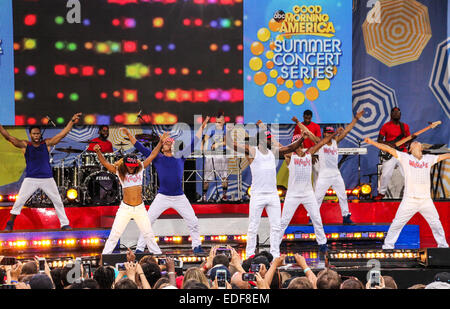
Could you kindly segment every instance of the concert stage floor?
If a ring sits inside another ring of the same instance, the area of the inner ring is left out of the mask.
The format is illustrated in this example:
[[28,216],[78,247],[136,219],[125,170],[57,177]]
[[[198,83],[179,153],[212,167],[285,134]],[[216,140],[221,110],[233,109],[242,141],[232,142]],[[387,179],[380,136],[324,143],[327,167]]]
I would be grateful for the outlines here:
[[[235,204],[193,204],[193,208],[199,219],[200,233],[204,235],[230,235],[245,234],[248,222],[248,204]],[[400,201],[373,202],[369,201],[362,201],[357,203],[349,203],[349,208],[352,215],[352,220],[358,225],[381,225],[388,226],[392,221],[398,208]],[[81,229],[92,228],[111,228],[118,206],[66,206],[66,212],[72,227]],[[28,230],[59,229],[59,222],[53,208],[30,208],[24,207],[21,215],[16,218],[15,230]],[[174,210],[168,208],[154,225],[154,229],[156,236],[188,235],[184,222]],[[339,204],[328,202],[322,204],[321,213],[324,226],[342,225],[342,219]],[[421,215],[417,214],[407,224],[419,226],[420,236],[420,247],[432,247],[436,245],[429,226]],[[450,201],[434,201],[446,234],[447,240],[450,244]],[[291,222],[291,225],[306,225],[308,221],[304,207],[299,207]],[[0,229],[4,228],[8,219],[11,206],[0,207]],[[264,211],[260,229],[260,239],[267,238],[268,222]],[[137,230],[133,229],[129,238],[134,238]]]

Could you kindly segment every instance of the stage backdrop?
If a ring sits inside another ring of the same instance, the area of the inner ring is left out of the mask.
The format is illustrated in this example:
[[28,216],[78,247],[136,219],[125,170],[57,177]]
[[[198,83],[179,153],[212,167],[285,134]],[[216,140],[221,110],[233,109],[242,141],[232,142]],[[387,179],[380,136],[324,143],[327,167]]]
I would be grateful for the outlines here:
[[352,6],[351,1],[338,1],[320,0],[308,1],[286,0],[246,0],[244,4],[244,122],[255,122],[259,120],[269,123],[290,123],[293,114],[299,115],[306,109],[312,110],[318,123],[335,123],[350,122],[352,117],[351,108],[352,48],[352,26],[351,22]]
[[12,4],[12,0],[2,0],[0,3],[0,82],[0,123],[8,125],[14,125],[14,65],[13,42],[13,23]]

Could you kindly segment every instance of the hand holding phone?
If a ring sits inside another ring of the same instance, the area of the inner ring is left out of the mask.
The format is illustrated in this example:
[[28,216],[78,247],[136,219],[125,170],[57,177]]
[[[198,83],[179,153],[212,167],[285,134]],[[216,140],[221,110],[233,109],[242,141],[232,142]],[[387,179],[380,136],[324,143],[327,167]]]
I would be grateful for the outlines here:
[[245,281],[255,281],[256,279],[256,275],[253,273],[243,273],[242,276],[242,280]]
[[216,280],[217,278],[218,289],[226,289],[227,274],[226,270],[220,269],[216,271]]

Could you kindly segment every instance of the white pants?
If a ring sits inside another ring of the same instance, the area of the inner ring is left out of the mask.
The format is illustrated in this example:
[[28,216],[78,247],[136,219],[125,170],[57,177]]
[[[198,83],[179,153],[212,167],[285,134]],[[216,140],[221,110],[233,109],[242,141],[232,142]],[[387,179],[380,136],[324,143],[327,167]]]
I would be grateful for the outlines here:
[[63,203],[56,184],[55,180],[52,178],[25,178],[21,186],[19,191],[17,200],[16,200],[10,213],[14,215],[19,215],[24,204],[32,195],[36,190],[41,189],[49,198],[52,202],[54,206],[57,216],[60,222],[61,226],[69,225],[69,221],[67,217],[65,212]]
[[299,205],[303,204],[309,215],[311,219],[314,229],[316,236],[316,240],[319,245],[326,244],[327,240],[324,231],[321,219],[319,208],[314,192],[309,192],[302,196],[290,196],[287,192],[282,212],[281,223],[280,244],[282,240],[283,235],[293,216]]
[[155,240],[155,238],[147,212],[143,203],[137,206],[130,206],[122,202],[119,207],[109,236],[104,248],[102,254],[108,254],[112,253],[126,227],[131,219],[134,219],[140,231],[145,242],[149,248],[150,252],[156,254],[160,254],[162,253]]
[[431,229],[434,237],[437,243],[439,248],[448,248],[443,227],[439,219],[439,216],[431,198],[419,199],[417,198],[405,197],[400,204],[394,219],[388,231],[383,247],[383,249],[393,249],[396,242],[405,224],[418,212],[425,218]]
[[[199,230],[198,219],[195,214],[191,204],[185,195],[173,196],[169,196],[158,193],[155,198],[150,207],[148,211],[148,217],[152,225],[160,215],[167,209],[172,208],[178,212],[183,218],[187,224],[190,234],[192,241],[192,249],[200,245],[201,245]],[[144,252],[145,246],[145,241],[142,233],[139,237],[138,243],[136,249]]]
[[345,184],[341,175],[339,174],[333,177],[322,177],[319,173],[319,177],[316,183],[315,190],[315,194],[318,206],[320,210],[325,194],[331,185],[334,190],[339,200],[339,204],[341,209],[342,217],[346,216],[350,214],[348,204],[346,191]]
[[270,253],[275,257],[279,257],[280,253],[279,248],[280,244],[281,224],[281,206],[279,197],[277,193],[271,194],[252,194],[250,199],[249,210],[249,222],[247,236],[246,255],[248,257],[255,254],[257,235],[263,210],[265,209],[267,213],[270,225]]
[[213,157],[209,157],[205,158],[204,171],[205,176],[204,177],[206,181],[214,181],[214,180],[218,181],[223,182],[227,180],[228,172],[228,160],[229,159],[224,156],[217,156]]
[[385,195],[387,190],[395,168],[398,166],[402,176],[404,176],[404,173],[402,168],[398,160],[394,157],[386,161],[383,161],[382,165],[380,182],[380,186],[378,189],[378,193],[381,194]]
[[314,188],[318,178],[319,174],[319,165],[320,165],[318,161],[316,163],[312,165],[312,184],[313,188]]

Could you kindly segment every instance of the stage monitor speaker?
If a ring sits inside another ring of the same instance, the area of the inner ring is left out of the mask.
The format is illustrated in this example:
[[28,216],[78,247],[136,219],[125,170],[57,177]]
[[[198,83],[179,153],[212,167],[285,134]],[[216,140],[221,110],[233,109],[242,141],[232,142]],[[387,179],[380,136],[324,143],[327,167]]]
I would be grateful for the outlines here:
[[444,266],[449,267],[450,265],[450,248],[424,248],[419,250],[419,263],[428,267],[429,267],[440,266],[438,267]]
[[[102,254],[102,265],[105,266],[110,266],[114,267],[118,263],[122,263],[127,262],[127,258],[126,254]],[[136,259],[136,261],[139,261],[142,257],[150,255],[152,255],[148,253],[135,253]]]

